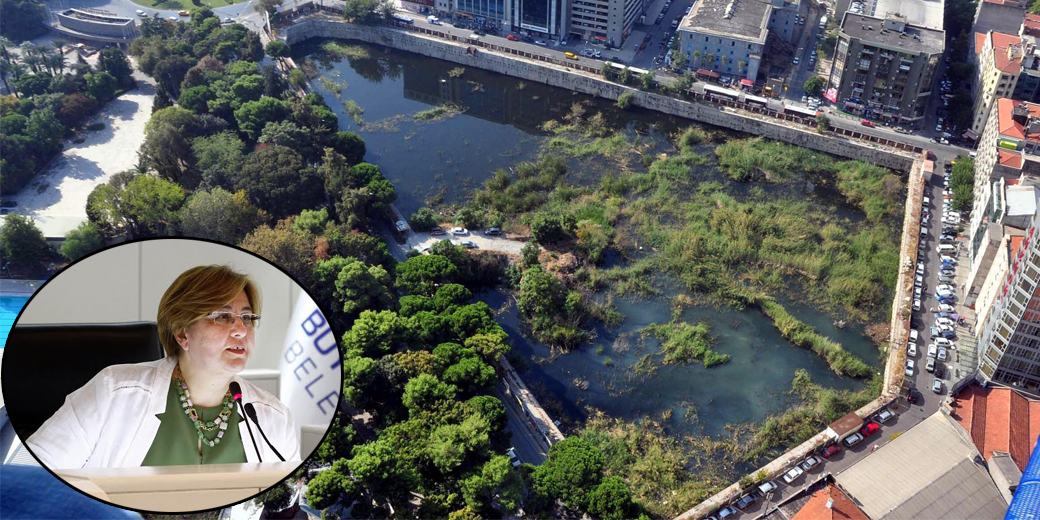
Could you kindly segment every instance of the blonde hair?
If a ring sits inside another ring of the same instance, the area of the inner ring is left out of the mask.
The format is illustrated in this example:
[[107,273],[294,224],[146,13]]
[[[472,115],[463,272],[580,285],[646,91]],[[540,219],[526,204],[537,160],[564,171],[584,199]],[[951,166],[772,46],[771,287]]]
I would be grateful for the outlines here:
[[204,317],[208,313],[226,305],[244,291],[254,314],[261,314],[260,292],[254,280],[247,275],[234,271],[229,266],[215,265],[193,267],[180,275],[167,289],[160,300],[157,318],[159,339],[167,355],[176,358],[180,351],[180,346],[176,339],[176,333],[185,329]]

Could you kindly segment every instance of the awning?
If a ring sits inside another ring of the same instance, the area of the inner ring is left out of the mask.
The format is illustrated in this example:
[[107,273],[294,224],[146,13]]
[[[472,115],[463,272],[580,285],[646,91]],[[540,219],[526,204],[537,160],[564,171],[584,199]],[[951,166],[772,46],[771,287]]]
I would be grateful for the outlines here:
[[741,83],[742,85],[753,86],[754,84],[754,82],[748,79],[741,79]]
[[604,36],[595,35],[594,37],[593,35],[593,39],[600,41],[607,41],[607,38]]
[[980,136],[979,134],[970,129],[968,129],[963,133],[963,137],[970,140],[977,140]]
[[719,73],[706,69],[698,69],[696,73],[699,75],[707,76],[708,77],[717,78],[719,77]]

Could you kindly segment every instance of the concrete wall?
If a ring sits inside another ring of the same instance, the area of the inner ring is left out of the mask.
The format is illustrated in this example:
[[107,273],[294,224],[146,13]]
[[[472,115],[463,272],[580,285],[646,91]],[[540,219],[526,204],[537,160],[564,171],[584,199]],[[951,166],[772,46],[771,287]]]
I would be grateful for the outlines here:
[[[757,114],[727,109],[722,111],[718,105],[689,101],[655,93],[645,92],[605,80],[598,71],[569,64],[552,63],[544,56],[532,54],[515,56],[507,54],[506,50],[484,42],[470,43],[441,32],[444,38],[437,38],[418,28],[408,31],[384,27],[360,26],[329,18],[311,17],[298,19],[281,31],[282,38],[291,45],[313,38],[334,38],[358,40],[491,71],[599,97],[615,100],[624,92],[632,93],[634,105],[717,126],[781,141],[839,156],[863,161],[900,171],[910,171],[915,155],[881,145],[832,135],[820,135],[811,128],[788,117],[788,121],[778,120],[775,112]],[[861,134],[850,133],[853,139]]]

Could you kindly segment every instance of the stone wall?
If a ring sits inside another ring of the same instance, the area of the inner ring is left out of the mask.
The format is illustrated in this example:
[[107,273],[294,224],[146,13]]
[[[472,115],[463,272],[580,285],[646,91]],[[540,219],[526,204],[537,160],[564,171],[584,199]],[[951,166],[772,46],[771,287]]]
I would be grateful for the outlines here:
[[[881,143],[869,143],[858,138],[876,138],[852,132],[850,137],[818,134],[809,125],[801,124],[793,118],[778,119],[775,112],[754,113],[713,104],[689,101],[651,92],[645,92],[608,81],[596,71],[574,64],[561,64],[541,54],[512,51],[518,55],[506,54],[504,50],[483,42],[470,42],[446,33],[438,33],[439,37],[424,29],[405,30],[379,26],[359,26],[319,14],[295,20],[281,30],[282,37],[290,45],[312,38],[335,38],[364,41],[422,55],[613,100],[626,92],[632,92],[634,105],[712,125],[781,141],[842,157],[859,160],[904,172],[909,171],[918,150],[901,143],[880,139]],[[909,150],[898,150],[887,145],[901,146]]]

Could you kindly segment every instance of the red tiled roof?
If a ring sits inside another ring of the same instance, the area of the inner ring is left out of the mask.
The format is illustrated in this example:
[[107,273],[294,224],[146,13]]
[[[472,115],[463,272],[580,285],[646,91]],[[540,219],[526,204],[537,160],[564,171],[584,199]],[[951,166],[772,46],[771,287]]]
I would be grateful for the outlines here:
[[1040,33],[1040,16],[1032,14],[1026,14],[1023,24],[1024,32],[1026,34],[1035,35]]
[[1024,236],[1012,236],[1010,240],[1011,250],[1011,259],[1013,264],[1013,259],[1017,258],[1018,253],[1024,240]]
[[[869,520],[868,516],[854,504],[849,497],[833,484],[828,484],[828,486],[815,492],[805,504],[791,520],[833,520],[837,519],[854,520]],[[826,504],[829,499],[835,500],[829,510]]]
[[[984,389],[976,383],[958,393],[954,404],[956,421],[963,427],[968,430],[974,443],[982,454],[984,459],[988,460],[994,451],[1009,452],[1016,465],[1023,471],[1040,433],[1040,401],[1028,399],[1011,389],[994,387]],[[1018,245],[1012,240],[1013,249],[1021,246],[1021,238]]]
[[993,65],[998,71],[1009,73],[1016,72],[1021,70],[1021,58],[1015,59],[1008,58],[1008,47],[1022,43],[1022,38],[1011,34],[1006,34],[1002,32],[992,32],[993,38]]
[[976,54],[980,54],[984,48],[986,37],[986,33],[975,33],[975,50]]
[[1021,153],[1017,153],[1009,150],[1002,149],[998,149],[998,163],[1003,166],[1017,169],[1021,169],[1023,164],[1023,157]]
[[[997,99],[998,117],[998,128],[1000,135],[1017,139],[1022,139],[1026,137],[1024,131],[1024,126],[1012,119],[1012,108],[1025,102],[1003,98]],[[1030,117],[1040,117],[1040,105],[1030,103],[1026,103]],[[1030,134],[1028,139],[1040,141],[1040,134]]]
[[1012,45],[1021,44],[1021,39],[1017,36],[995,32],[991,32],[995,67],[1000,71],[1008,73],[1015,72],[1021,69],[1021,59],[1013,60],[1008,57],[1008,47]]

